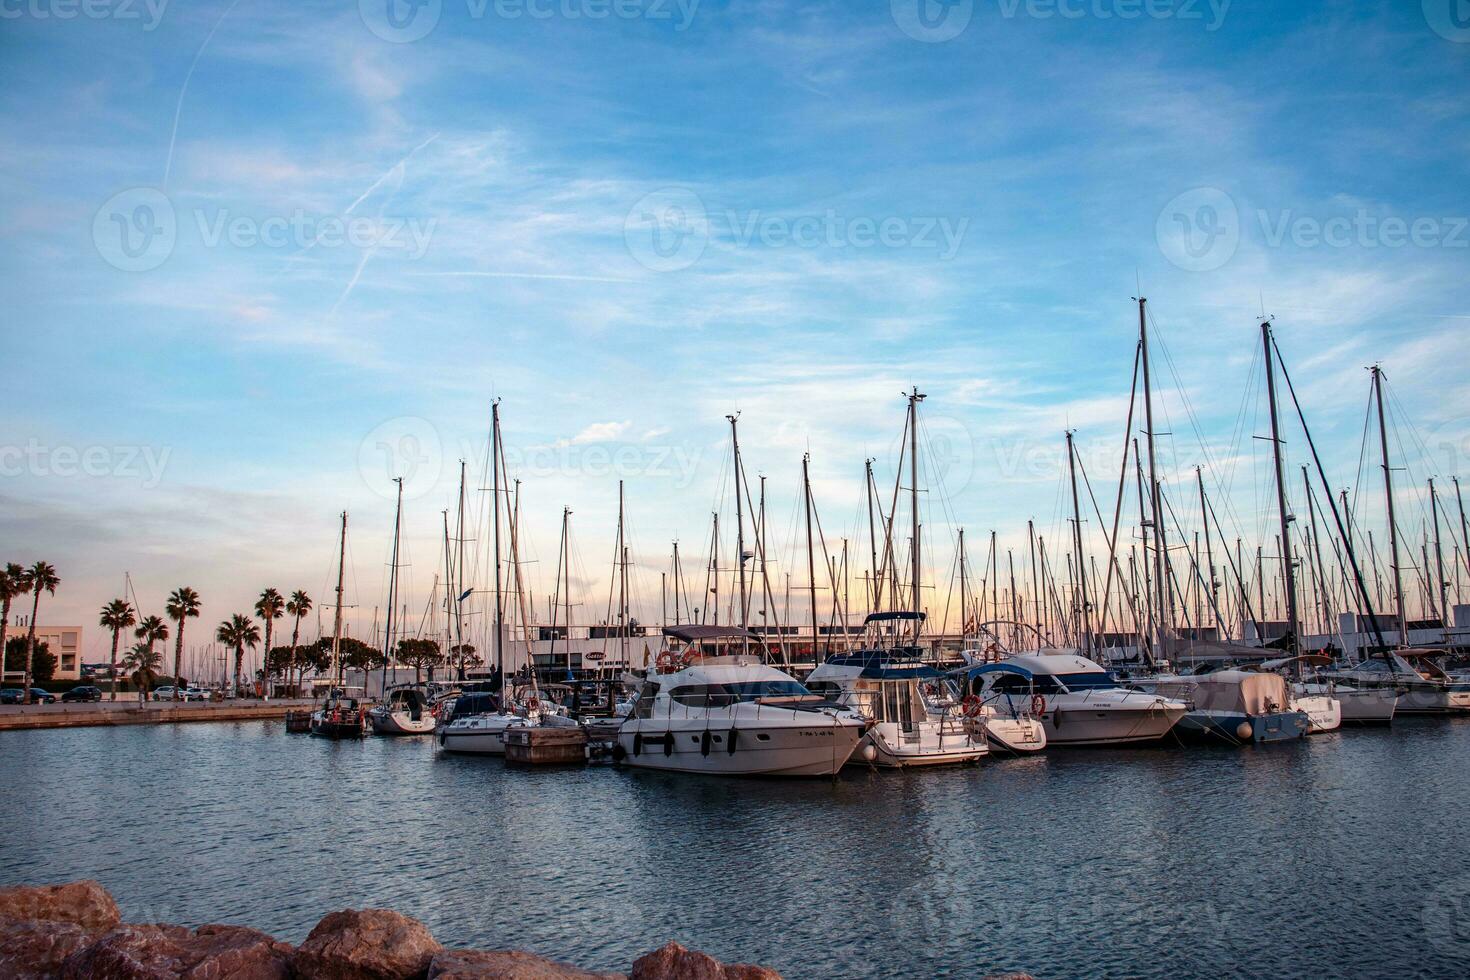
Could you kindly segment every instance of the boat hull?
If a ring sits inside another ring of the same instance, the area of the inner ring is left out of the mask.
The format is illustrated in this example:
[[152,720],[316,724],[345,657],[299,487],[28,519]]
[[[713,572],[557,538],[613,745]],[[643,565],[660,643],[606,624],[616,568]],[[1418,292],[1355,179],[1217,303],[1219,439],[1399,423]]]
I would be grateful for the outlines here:
[[1043,750],[1047,744],[1047,736],[1044,724],[1034,719],[989,718],[985,721],[984,736],[994,748],[1012,752],[1034,752]]
[[1309,734],[1318,734],[1333,731],[1340,727],[1342,719],[1341,705],[1336,698],[1324,695],[1300,695],[1293,697],[1290,707],[1306,713],[1310,722]]
[[420,717],[415,719],[409,711],[385,711],[375,710],[369,712],[368,719],[374,733],[389,736],[412,736],[434,733],[436,720],[428,711],[420,712]]
[[1311,721],[1306,712],[1300,710],[1253,715],[1231,712],[1196,710],[1188,713],[1181,719],[1175,730],[1181,738],[1197,741],[1231,744],[1282,742],[1304,738],[1311,731]]
[[1341,706],[1343,723],[1352,724],[1391,724],[1397,708],[1399,697],[1393,690],[1356,690],[1346,691],[1339,688],[1335,694]]
[[1166,736],[1186,713],[1184,707],[1139,707],[1113,708],[1094,706],[1075,707],[1064,705],[1050,708],[1039,717],[1045,727],[1047,746],[1093,746],[1117,744],[1140,744],[1158,741]]
[[[989,748],[983,736],[973,737],[959,725],[930,721],[921,723],[912,731],[906,732],[896,723],[880,723],[872,727],[862,736],[857,749],[848,761],[853,764],[873,765],[883,768],[906,768],[975,762],[989,753]],[[873,750],[869,759],[869,746]]]
[[[825,719],[808,725],[764,725],[757,723],[739,727],[709,728],[701,719],[661,719],[629,720],[618,732],[620,762],[633,768],[726,775],[814,776],[835,775],[852,756],[862,734],[862,725]],[[731,732],[735,732],[733,752],[731,746]]]
[[504,733],[508,728],[524,726],[526,720],[516,715],[491,715],[464,719],[441,728],[436,735],[439,745],[444,752],[460,754],[505,756]]

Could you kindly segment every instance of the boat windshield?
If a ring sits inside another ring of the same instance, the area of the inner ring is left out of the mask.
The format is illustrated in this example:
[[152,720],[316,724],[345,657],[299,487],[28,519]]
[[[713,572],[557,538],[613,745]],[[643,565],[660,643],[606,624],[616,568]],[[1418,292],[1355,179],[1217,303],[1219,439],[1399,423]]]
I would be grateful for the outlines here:
[[805,686],[793,680],[771,680],[700,685],[685,685],[671,691],[670,695],[673,700],[686,706],[719,708],[742,702],[777,699],[798,699],[816,697]]
[[1070,691],[1094,690],[1099,689],[1113,689],[1118,687],[1118,682],[1108,672],[1080,672],[1055,675],[1055,679]]

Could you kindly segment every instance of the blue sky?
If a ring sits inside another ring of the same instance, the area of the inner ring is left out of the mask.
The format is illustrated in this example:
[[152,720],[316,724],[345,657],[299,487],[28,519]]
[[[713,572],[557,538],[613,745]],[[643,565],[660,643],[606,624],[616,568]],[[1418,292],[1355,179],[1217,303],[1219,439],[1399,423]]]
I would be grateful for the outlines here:
[[1156,316],[1168,475],[1183,501],[1199,441],[1247,539],[1268,527],[1260,405],[1249,386],[1260,310],[1276,315],[1279,338],[1341,486],[1355,481],[1369,362],[1382,361],[1413,433],[1431,449],[1404,478],[1451,474],[1470,427],[1465,330],[1470,324],[1470,29],[1464,3],[1028,2],[889,3],[495,2],[362,3],[190,2],[72,5],[65,0],[6,0],[0,25],[0,264],[9,380],[1,522],[6,560],[52,559],[64,581],[47,619],[88,624],[130,571],[146,608],[185,582],[205,593],[205,624],[245,607],[264,584],[326,596],[338,511],[351,511],[357,616],[379,601],[392,511],[385,466],[410,466],[408,593],[421,608],[439,562],[440,510],[453,505],[460,456],[482,457],[491,397],[500,397],[522,487],[528,573],[539,598],[549,591],[562,506],[572,507],[584,618],[604,606],[619,474],[650,619],[673,537],[696,566],[707,551],[709,512],[729,506],[726,414],[739,410],[748,471],[769,476],[771,541],[794,576],[800,457],[807,450],[829,543],[860,528],[863,458],[890,481],[906,387],[919,385],[942,484],[926,496],[933,578],[947,575],[954,526],[1023,541],[1027,518],[1060,543],[1062,431],[1075,426],[1100,495],[1116,476],[1141,288]]

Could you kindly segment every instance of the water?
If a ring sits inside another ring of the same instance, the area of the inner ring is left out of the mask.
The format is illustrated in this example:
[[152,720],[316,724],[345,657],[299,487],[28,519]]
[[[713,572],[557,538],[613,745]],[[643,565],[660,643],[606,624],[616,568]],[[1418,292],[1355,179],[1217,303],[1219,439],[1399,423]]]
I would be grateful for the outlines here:
[[725,780],[613,770],[510,771],[499,760],[439,757],[429,739],[336,743],[285,734],[279,721],[0,733],[0,883],[96,877],[110,888],[131,921],[241,922],[298,943],[323,913],[340,907],[391,907],[423,920],[447,946],[527,948],[592,968],[618,970],[672,937],[723,958],[770,964],[790,977],[961,976],[1021,968],[1042,976],[1464,976],[1470,972],[1470,856],[1462,846],[1470,800],[1470,721],[1405,721],[1388,731],[1351,731],[1257,749],[1079,750],[910,774],[854,772],[834,781]]

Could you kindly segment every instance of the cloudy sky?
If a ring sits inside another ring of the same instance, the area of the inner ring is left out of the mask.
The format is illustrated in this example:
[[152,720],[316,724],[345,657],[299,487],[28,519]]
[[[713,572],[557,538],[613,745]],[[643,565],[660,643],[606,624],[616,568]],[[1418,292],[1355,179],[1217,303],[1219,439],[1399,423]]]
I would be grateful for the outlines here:
[[[479,513],[491,399],[501,398],[509,469],[521,482],[525,569],[541,605],[552,584],[562,507],[572,508],[577,617],[598,618],[606,603],[620,477],[645,620],[658,618],[658,578],[678,537],[688,570],[707,560],[711,512],[732,527],[727,415],[737,412],[749,479],[765,474],[775,588],[804,581],[798,493],[806,451],[829,552],[865,533],[863,459],[890,494],[907,388],[923,390],[927,575],[947,580],[956,528],[1021,543],[1028,518],[1060,549],[1065,534],[1062,433],[1073,427],[1102,509],[1110,511],[1129,393],[1140,291],[1152,310],[1164,469],[1185,525],[1196,462],[1248,543],[1270,526],[1257,324],[1269,314],[1338,486],[1376,490],[1359,450],[1372,361],[1389,375],[1409,484],[1452,475],[1469,427],[1470,231],[1470,20],[1456,0],[1272,3],[1261,0],[830,0],[361,0],[20,0],[0,4],[0,265],[7,378],[0,507],[4,560],[52,560],[64,583],[43,617],[90,626],[129,572],[146,612],[181,583],[204,593],[204,624],[245,608],[264,585],[326,597],[333,578],[338,512],[350,511],[349,599],[361,634],[383,594],[396,473],[405,476],[405,590],[418,620],[442,562],[443,510],[455,507],[461,457]],[[1417,536],[1423,491],[1406,487],[1407,521]],[[1300,437],[1287,437],[1292,467],[1306,461]]]

